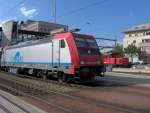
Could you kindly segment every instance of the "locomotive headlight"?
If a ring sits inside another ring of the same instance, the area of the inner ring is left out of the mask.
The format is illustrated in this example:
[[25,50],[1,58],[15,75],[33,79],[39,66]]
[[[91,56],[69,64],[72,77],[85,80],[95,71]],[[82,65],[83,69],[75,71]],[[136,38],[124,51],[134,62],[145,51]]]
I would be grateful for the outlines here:
[[80,62],[81,66],[82,65],[86,63],[83,61]]
[[97,61],[97,64],[101,64],[101,62],[99,61]]

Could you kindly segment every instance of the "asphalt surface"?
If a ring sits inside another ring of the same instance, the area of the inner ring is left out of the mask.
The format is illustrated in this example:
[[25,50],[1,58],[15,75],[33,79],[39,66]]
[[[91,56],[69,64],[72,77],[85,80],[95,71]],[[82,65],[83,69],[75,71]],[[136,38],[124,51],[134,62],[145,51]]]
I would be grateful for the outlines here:
[[113,82],[123,83],[137,85],[150,86],[150,75],[146,74],[148,75],[142,74],[133,74],[119,73],[112,72],[108,72],[106,73],[104,78],[97,77],[97,80],[101,80],[100,81],[104,80],[105,81],[109,81],[110,83]]
[[[41,100],[38,100],[34,98],[30,98],[25,96],[18,97],[21,99],[27,102],[48,113],[150,113],[150,76],[148,75],[134,74],[129,74],[119,73],[110,72],[105,74],[107,75],[103,78],[99,77],[96,77],[97,80],[95,84],[89,85],[84,87],[79,87],[75,90],[69,91],[71,92],[59,93],[55,92],[40,96]],[[1,113],[2,109],[4,112],[3,106],[0,106],[0,113]]]

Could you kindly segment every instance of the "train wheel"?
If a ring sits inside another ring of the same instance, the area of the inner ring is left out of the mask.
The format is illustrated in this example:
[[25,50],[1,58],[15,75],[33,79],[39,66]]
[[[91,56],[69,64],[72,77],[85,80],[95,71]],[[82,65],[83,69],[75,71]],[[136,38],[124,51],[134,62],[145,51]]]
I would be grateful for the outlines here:
[[63,72],[58,72],[58,80],[61,84],[62,83],[67,81],[67,77],[65,76]]
[[46,80],[47,76],[44,74],[42,74],[42,80]]
[[42,71],[40,70],[36,72],[38,73],[35,75],[39,78],[43,77],[42,76]]
[[38,73],[36,74],[38,78],[42,78],[42,80],[46,80],[47,76],[46,77],[46,73],[43,72],[45,71],[40,70],[36,72]]

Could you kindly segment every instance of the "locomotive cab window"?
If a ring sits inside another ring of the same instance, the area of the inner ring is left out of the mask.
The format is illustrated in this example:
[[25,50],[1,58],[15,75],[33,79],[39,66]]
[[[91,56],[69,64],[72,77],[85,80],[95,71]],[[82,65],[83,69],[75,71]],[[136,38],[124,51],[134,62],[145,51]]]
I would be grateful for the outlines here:
[[[75,37],[75,41],[78,49],[80,53],[81,54],[83,54],[90,55],[88,54],[92,55],[90,54],[94,55],[99,55],[100,53],[99,54],[99,49],[96,42],[94,38],[90,38],[83,36],[81,37]],[[90,53],[89,52],[90,50]]]
[[65,46],[65,42],[63,38],[61,41],[60,39],[60,46],[61,48],[65,48],[66,44]]

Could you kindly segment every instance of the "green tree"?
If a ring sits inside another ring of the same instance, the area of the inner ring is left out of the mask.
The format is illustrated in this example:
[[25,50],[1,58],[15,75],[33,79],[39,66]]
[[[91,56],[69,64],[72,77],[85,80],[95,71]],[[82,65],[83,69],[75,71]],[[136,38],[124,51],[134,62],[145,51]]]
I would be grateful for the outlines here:
[[140,54],[141,50],[140,48],[136,47],[134,43],[133,43],[129,45],[125,48],[124,47],[124,52],[130,56],[132,61],[133,61],[133,57],[136,56],[138,56]]
[[124,57],[124,53],[123,46],[118,44],[117,44],[114,49],[117,53],[117,56],[120,57]]

